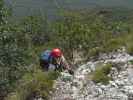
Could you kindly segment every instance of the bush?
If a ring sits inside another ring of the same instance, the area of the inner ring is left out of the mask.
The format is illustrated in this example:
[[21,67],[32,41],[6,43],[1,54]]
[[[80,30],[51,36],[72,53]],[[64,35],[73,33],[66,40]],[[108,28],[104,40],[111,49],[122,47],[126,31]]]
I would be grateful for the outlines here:
[[133,60],[130,60],[129,63],[133,65]]
[[[13,91],[16,84],[19,79],[22,80],[22,83],[19,82],[20,88],[15,89],[16,92],[10,95],[8,100],[23,100],[29,97],[29,98],[37,94],[40,95],[46,99],[49,97],[49,93],[52,89],[53,80],[57,78],[59,74],[54,72],[46,73],[39,71],[35,73],[29,73],[29,69],[27,66],[31,65],[35,65],[37,61],[37,55],[45,49],[56,47],[61,48],[64,52],[66,56],[71,62],[73,59],[73,52],[77,50],[81,51],[85,53],[85,57],[97,56],[102,52],[109,52],[120,47],[123,43],[123,41],[127,48],[127,51],[131,54],[133,54],[133,46],[132,39],[133,35],[131,33],[130,35],[125,32],[127,30],[126,27],[130,28],[129,23],[121,21],[113,20],[111,13],[109,22],[109,18],[103,15],[103,17],[98,15],[97,12],[80,14],[76,15],[76,16],[71,13],[71,16],[64,16],[60,19],[52,23],[51,28],[48,22],[44,19],[39,16],[30,16],[26,18],[19,23],[10,23],[10,27],[4,23],[6,22],[5,17],[6,12],[2,10],[3,8],[3,2],[1,7],[0,5],[0,33],[0,80],[0,95],[4,96]],[[110,72],[111,66],[107,64],[106,66],[102,66],[102,68],[98,69],[94,73],[93,81],[97,82],[101,82],[107,84],[109,79],[111,78],[106,75]],[[125,33],[125,37],[123,37],[120,32]],[[30,69],[33,70],[35,69],[31,66]],[[6,77],[3,79],[3,75]],[[87,51],[88,55],[86,55]],[[25,75],[23,74],[28,73]],[[119,33],[119,35],[116,34]],[[131,27],[132,29],[132,24]]]
[[132,55],[133,55],[133,42],[131,41],[132,42],[128,42],[127,47],[127,52]]
[[27,74],[23,77],[23,81],[22,79],[18,88],[17,86],[16,92],[13,93],[9,95],[8,96],[6,99],[7,100],[32,100],[35,96],[39,96],[45,99],[46,100],[48,100],[50,95],[50,91],[54,90],[53,89],[53,85],[54,81],[58,76],[59,75],[58,72],[50,72],[46,73],[39,70],[40,71],[34,72],[36,73],[31,73]]
[[111,79],[102,72],[98,71],[96,71],[93,77],[93,81],[97,83],[108,84],[108,81]]
[[121,47],[124,43],[122,39],[120,38],[114,38],[116,39],[111,39],[105,43],[104,48],[103,46],[104,52],[110,52],[114,50],[116,50]]
[[98,56],[99,54],[99,52],[97,48],[93,48],[89,50],[89,56]]
[[104,74],[108,75],[110,73],[112,66],[113,65],[109,63],[107,64],[100,69],[102,70]]
[[108,84],[108,83],[111,78],[107,76],[110,72],[112,67],[112,64],[107,64],[103,66],[99,66],[93,74],[92,80],[97,83]]
[[[17,44],[21,42],[22,44],[22,41],[16,41],[18,40],[17,36],[19,35],[14,33],[8,32],[2,32],[4,33],[0,33],[0,57],[1,55],[0,60],[0,71],[1,69],[0,74],[0,97],[5,96],[11,91],[12,91],[16,83],[16,81],[22,77],[24,73],[26,73],[28,71],[28,67],[27,66],[31,63],[30,60],[31,57],[28,52],[29,50],[27,46],[26,46],[21,47],[21,46]],[[26,43],[24,44],[26,45]],[[4,94],[3,92],[4,90]],[[26,48],[28,49],[25,49]]]
[[132,55],[133,53],[133,34],[131,33],[132,34],[128,34],[125,39],[126,48],[128,53]]

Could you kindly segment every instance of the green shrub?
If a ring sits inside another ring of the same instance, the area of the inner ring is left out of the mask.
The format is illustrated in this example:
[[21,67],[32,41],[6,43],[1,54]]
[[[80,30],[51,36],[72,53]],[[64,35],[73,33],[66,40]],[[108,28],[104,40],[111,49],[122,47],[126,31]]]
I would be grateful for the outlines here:
[[133,60],[130,60],[129,63],[133,65]]
[[133,34],[130,34],[126,36],[125,41],[127,51],[129,54],[133,54]]
[[103,66],[99,66],[93,74],[92,80],[97,83],[108,84],[108,83],[111,78],[107,76],[110,72],[112,67],[112,65],[111,64],[107,64]]
[[93,48],[89,50],[89,54],[87,54],[91,57],[92,56],[98,56],[99,54],[102,50],[102,48],[98,47],[94,48]]
[[[0,76],[0,95],[4,96],[11,92],[11,91],[15,91],[8,96],[9,100],[24,100],[29,98],[35,95],[40,95],[46,99],[48,99],[50,93],[48,92],[52,90],[53,80],[57,78],[60,73],[56,72],[44,73],[40,71],[36,71],[35,73],[30,73],[28,72],[35,69],[32,67],[26,67],[31,64],[31,62],[34,66],[38,59],[37,58],[40,53],[45,49],[56,47],[62,48],[67,58],[73,58],[73,51],[78,50],[84,51],[88,53],[87,57],[96,56],[100,54],[98,53],[105,52],[109,52],[115,50],[124,44],[127,48],[128,53],[133,54],[133,34],[127,34],[126,31],[129,28],[133,29],[128,22],[113,20],[111,13],[108,17],[104,16],[98,16],[96,11],[89,13],[80,14],[73,16],[73,11],[70,16],[65,16],[63,17],[55,23],[51,23],[56,27],[50,27],[46,20],[38,16],[30,16],[25,19],[17,25],[17,24],[13,22],[16,26],[11,23],[11,27],[5,25],[6,12],[2,10],[3,8],[3,3],[2,6],[0,5],[0,33],[0,71],[1,69]],[[110,79],[107,75],[110,71],[111,65],[107,64],[106,66],[102,66],[94,72],[93,79],[96,82],[101,82],[106,85]],[[20,87],[14,88],[18,81]],[[3,74],[6,74],[4,80],[3,78]],[[125,33],[124,37],[120,34]],[[18,80],[23,80],[19,83]],[[74,59],[68,59],[72,61]],[[109,17],[111,21],[109,21]],[[25,75],[23,74],[28,73]]]
[[50,71],[48,74],[49,79],[53,80],[57,79],[60,74],[60,72],[56,71]]
[[133,55],[133,42],[131,41],[132,42],[128,42],[127,45],[127,52],[132,55]]
[[123,44],[123,40],[120,38],[115,38],[117,39],[112,39],[106,42],[103,48],[104,50],[104,52],[110,52],[114,50],[116,50],[122,46]]
[[34,96],[40,96],[46,100],[48,100],[50,95],[50,91],[54,90],[53,89],[53,85],[54,81],[58,76],[59,74],[56,72],[48,72],[46,73],[39,70],[40,71],[34,72],[36,73],[32,73],[26,74],[23,78],[23,79],[20,83],[18,88],[17,86],[16,92],[12,93],[9,95],[8,96],[6,99],[7,100],[32,100]]
[[113,65],[109,63],[107,64],[101,68],[101,70],[104,74],[108,75],[110,73],[112,66]]
[[93,77],[93,81],[97,83],[108,84],[108,82],[110,79],[111,78],[107,77],[108,76],[103,73],[104,72],[97,71],[96,71]]

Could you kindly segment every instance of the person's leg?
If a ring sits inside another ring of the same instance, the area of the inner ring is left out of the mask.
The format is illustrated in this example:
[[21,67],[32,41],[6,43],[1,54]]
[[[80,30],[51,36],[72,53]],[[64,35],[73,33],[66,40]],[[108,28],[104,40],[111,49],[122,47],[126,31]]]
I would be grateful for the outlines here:
[[48,62],[44,60],[40,60],[40,65],[43,70],[48,71],[49,63]]

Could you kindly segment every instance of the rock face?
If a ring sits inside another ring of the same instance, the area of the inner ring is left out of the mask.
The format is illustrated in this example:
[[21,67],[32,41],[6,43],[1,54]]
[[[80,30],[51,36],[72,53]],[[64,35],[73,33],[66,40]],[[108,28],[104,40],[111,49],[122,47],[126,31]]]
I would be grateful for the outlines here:
[[[50,100],[133,100],[133,65],[128,62],[131,60],[133,60],[133,56],[131,56],[124,51],[122,50],[118,50],[120,51],[110,53],[110,54],[101,54],[97,61],[89,61],[88,63],[81,66],[75,71],[75,75],[73,76],[69,75],[66,73],[62,73],[62,76],[56,80],[55,86],[54,87],[56,90]],[[102,63],[109,63],[107,62],[112,62],[114,65],[109,75],[111,76],[113,80],[109,82],[109,84],[108,85],[104,85],[100,83],[97,84],[90,80],[88,74],[94,71],[95,71],[97,64]]]

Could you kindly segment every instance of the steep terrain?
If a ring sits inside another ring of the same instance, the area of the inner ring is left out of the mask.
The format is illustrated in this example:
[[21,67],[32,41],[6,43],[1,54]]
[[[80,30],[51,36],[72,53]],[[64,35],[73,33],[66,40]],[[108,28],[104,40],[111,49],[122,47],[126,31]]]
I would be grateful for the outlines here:
[[[51,99],[52,100],[133,100],[133,73],[133,66],[130,62],[132,59],[133,61],[133,56],[131,56],[124,51],[126,50],[119,50],[116,52],[112,52],[108,54],[103,54],[95,61],[89,61],[88,63],[81,66],[77,69],[74,76],[72,76],[66,73],[62,73],[62,76],[57,80],[56,81],[54,88],[56,89],[55,93]],[[91,79],[91,73],[95,71],[97,65],[101,63],[103,63],[105,64],[109,62],[114,64],[114,65],[109,75],[110,76],[112,77],[112,80],[108,82],[110,83],[108,85],[104,85],[100,83],[94,83]]]

